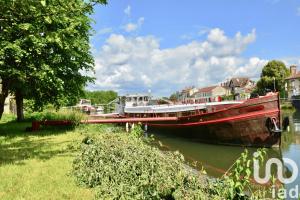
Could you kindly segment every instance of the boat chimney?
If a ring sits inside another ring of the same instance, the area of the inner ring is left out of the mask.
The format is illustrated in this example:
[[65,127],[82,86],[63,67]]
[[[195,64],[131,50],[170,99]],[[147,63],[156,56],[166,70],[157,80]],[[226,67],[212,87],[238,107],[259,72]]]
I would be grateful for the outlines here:
[[296,74],[297,70],[297,66],[295,65],[291,65],[290,68],[290,72],[292,76]]

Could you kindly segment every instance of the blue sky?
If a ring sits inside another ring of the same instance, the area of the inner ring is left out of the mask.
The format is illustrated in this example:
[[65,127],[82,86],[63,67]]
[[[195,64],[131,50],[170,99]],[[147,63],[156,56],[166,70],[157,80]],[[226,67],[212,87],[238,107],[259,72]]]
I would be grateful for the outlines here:
[[156,0],[149,1],[143,0],[126,0],[120,1],[112,0],[105,6],[97,6],[93,18],[95,22],[93,26],[95,32],[91,40],[91,44],[96,63],[96,83],[87,87],[92,90],[101,89],[111,89],[116,90],[120,93],[145,92],[150,88],[155,95],[167,95],[186,86],[194,85],[198,87],[217,84],[233,76],[248,76],[254,79],[258,78],[262,67],[270,59],[282,59],[287,65],[294,64],[300,65],[300,25],[300,0],[223,0],[198,1],[192,0],[177,2],[169,0],[160,1]]

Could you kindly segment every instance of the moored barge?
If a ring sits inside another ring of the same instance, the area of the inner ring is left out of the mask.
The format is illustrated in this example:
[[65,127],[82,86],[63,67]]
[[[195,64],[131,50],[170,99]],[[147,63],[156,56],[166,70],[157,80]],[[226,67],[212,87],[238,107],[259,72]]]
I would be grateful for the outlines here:
[[154,129],[164,131],[189,137],[194,137],[202,141],[213,143],[219,143],[223,144],[247,146],[266,147],[279,146],[281,137],[280,122],[280,109],[278,93],[271,93],[265,96],[241,101],[229,101],[213,102],[198,104],[160,105],[148,105],[149,97],[127,97],[123,115],[123,122],[135,122],[139,121],[148,127],[148,129]]

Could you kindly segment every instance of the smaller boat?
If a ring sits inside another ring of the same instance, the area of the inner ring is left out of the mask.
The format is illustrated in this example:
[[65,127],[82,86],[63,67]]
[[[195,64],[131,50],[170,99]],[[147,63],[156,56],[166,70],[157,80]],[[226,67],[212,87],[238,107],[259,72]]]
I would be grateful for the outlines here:
[[92,100],[86,99],[80,99],[79,103],[76,106],[72,107],[88,114],[92,113],[90,112],[94,112],[96,111],[95,107],[92,106],[91,101]]

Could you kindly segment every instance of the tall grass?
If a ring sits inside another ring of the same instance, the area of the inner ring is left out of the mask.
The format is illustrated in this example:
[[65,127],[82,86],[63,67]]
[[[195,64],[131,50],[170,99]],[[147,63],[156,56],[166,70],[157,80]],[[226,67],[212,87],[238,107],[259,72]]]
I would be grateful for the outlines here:
[[14,116],[10,115],[4,115],[0,122],[0,200],[29,199],[35,200],[40,199],[46,200],[63,199],[81,200],[84,199],[92,199],[95,195],[93,190],[77,186],[73,178],[70,174],[72,166],[72,160],[78,150],[72,148],[74,143],[80,142],[84,138],[79,129],[51,129],[41,130],[34,132],[25,132],[25,128],[32,124],[29,122],[16,122]]
[[62,109],[57,111],[55,110],[46,110],[42,112],[38,112],[26,113],[25,116],[26,120],[30,120],[31,121],[35,120],[39,121],[52,120],[63,120],[70,121],[75,125],[76,125],[80,124],[81,120],[83,120],[87,118],[87,115],[84,114],[79,111]]

